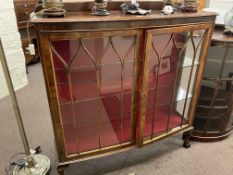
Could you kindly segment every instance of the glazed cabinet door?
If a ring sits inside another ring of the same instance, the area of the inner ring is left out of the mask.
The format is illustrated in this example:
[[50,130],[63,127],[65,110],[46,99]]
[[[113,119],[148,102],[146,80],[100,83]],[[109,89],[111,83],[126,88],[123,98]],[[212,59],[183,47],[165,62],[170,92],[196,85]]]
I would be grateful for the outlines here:
[[141,35],[139,31],[131,30],[125,31],[97,32],[86,32],[58,33],[55,35],[48,35],[44,34],[40,39],[40,44],[45,48],[42,53],[42,61],[44,69],[52,116],[53,121],[60,161],[63,161],[90,156],[123,148],[130,146],[135,142],[135,119],[133,110],[135,109],[135,97],[137,86],[137,67],[139,59],[139,54],[138,49],[140,43],[139,39]]
[[173,27],[162,29],[152,29],[147,31],[147,36],[145,58],[144,71],[140,106],[141,110],[140,115],[139,140],[139,145],[149,143],[185,129],[191,128],[192,124],[192,116],[199,90],[200,79],[202,75],[204,65],[206,58],[206,52],[209,42],[209,38],[211,34],[212,25],[208,24],[199,24],[201,25],[196,25]]

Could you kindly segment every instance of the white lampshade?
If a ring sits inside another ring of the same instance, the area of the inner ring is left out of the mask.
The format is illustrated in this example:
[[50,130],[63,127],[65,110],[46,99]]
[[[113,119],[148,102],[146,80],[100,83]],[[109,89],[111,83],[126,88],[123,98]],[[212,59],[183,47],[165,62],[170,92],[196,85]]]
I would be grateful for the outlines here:
[[226,30],[231,31],[233,34],[233,7],[228,11],[226,12],[224,22]]

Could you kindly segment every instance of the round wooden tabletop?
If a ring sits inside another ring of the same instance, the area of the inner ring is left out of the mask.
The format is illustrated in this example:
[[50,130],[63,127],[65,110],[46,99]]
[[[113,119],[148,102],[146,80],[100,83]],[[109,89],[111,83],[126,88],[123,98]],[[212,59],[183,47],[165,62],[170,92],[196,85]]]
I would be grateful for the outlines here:
[[221,46],[233,46],[233,36],[229,36],[224,34],[224,27],[222,26],[216,26],[214,30],[211,42],[211,45],[216,46],[214,45]]

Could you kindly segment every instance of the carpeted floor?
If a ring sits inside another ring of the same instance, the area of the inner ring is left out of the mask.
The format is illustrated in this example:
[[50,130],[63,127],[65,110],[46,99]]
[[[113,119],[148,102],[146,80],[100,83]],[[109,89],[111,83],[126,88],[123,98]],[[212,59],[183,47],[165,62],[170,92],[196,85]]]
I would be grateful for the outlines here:
[[[106,157],[77,163],[70,166],[66,171],[66,175],[100,175],[104,174],[113,175],[127,175],[131,173],[135,173],[138,175],[233,175],[233,135],[221,142],[207,143],[192,142],[192,147],[189,149],[182,148],[181,135],[177,135],[161,141],[147,146],[141,149],[135,149],[125,152]],[[52,127],[50,116],[42,74],[41,66],[39,63],[29,66],[29,72],[28,76],[29,80],[29,85],[17,92],[18,99],[23,118],[24,123],[31,148],[34,148],[39,145],[42,146],[43,153],[49,157],[52,163],[52,175],[56,175],[56,152]],[[0,174],[4,174],[4,168],[7,166],[8,160],[12,155],[23,151],[23,149],[16,122],[11,104],[10,97],[0,100],[0,159]]]

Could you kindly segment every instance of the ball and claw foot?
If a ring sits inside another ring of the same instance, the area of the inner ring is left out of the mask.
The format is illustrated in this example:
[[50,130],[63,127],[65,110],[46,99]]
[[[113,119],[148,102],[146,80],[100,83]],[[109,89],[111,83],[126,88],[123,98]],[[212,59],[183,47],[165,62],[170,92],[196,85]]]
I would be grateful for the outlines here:
[[57,167],[57,171],[59,175],[65,175],[65,169],[69,167],[69,165],[62,165],[64,166],[59,166]]
[[64,173],[64,169],[59,169],[57,170],[58,174],[59,175],[66,175]]
[[190,132],[184,132],[182,138],[184,140],[183,147],[186,148],[190,148],[191,147],[190,142],[190,136],[191,136]]
[[184,141],[183,146],[185,148],[190,148],[191,146],[189,142]]

